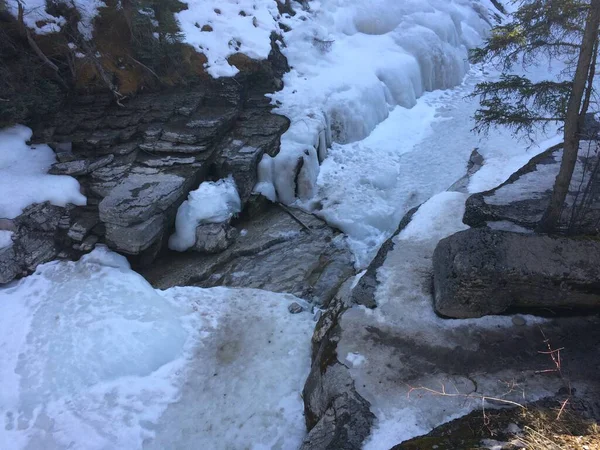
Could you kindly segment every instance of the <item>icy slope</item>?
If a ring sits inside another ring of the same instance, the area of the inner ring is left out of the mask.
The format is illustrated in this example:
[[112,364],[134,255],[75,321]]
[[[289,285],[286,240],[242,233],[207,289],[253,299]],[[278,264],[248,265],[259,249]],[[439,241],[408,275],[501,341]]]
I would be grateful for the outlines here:
[[100,248],[76,262],[56,262],[40,266],[35,274],[0,290],[0,377],[2,384],[0,391],[0,446],[3,450],[30,449],[103,449],[176,448],[269,448],[296,449],[303,438],[304,431],[300,391],[309,368],[310,337],[314,323],[310,314],[291,315],[286,308],[296,297],[255,290],[179,288],[156,292],[141,276],[130,270],[125,258]]

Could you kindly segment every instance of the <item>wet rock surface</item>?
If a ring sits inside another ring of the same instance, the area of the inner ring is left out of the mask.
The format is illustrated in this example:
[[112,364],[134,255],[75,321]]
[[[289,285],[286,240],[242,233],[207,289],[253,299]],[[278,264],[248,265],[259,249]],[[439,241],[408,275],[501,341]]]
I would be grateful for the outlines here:
[[549,312],[553,311],[588,312],[600,309],[600,242],[593,239],[556,237],[482,229],[470,229],[455,234],[439,242],[433,256],[433,265],[435,300],[435,309],[441,315],[456,318],[481,317],[488,314],[499,314],[511,309],[521,308],[530,311]]
[[[354,274],[353,258],[342,235],[314,216],[297,210],[288,211],[274,204],[262,211],[234,224],[236,238],[227,244],[227,248],[217,254],[210,255],[193,252],[181,253],[171,252],[162,257],[151,267],[140,271],[156,288],[164,289],[174,286],[193,286],[208,287],[221,286],[255,288],[290,293],[319,305],[327,305],[343,281]],[[221,224],[208,225],[220,234]]]

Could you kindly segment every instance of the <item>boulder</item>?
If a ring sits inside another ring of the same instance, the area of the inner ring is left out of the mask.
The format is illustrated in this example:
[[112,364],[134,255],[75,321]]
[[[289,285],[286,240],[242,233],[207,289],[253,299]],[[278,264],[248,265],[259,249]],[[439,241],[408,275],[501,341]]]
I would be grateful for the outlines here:
[[467,229],[442,240],[436,248],[433,257],[434,285],[434,302],[436,312],[444,316],[456,318],[479,317],[490,314],[500,314],[512,309],[521,308],[528,310],[563,310],[587,311],[600,309],[600,242],[592,239],[577,239],[485,229]]
[[[474,194],[467,199],[463,222],[472,227],[482,227],[500,221],[499,228],[510,229],[504,225],[508,222],[530,230],[535,229],[549,204],[555,179],[558,173],[562,156],[562,145],[557,145],[536,156],[498,187],[485,192]],[[600,198],[598,191],[600,184],[600,172],[597,168],[599,163],[597,141],[581,141],[579,155],[560,222],[561,229],[580,234],[597,234],[600,229]]]
[[196,251],[209,254],[222,252],[232,244],[235,238],[235,230],[227,221],[222,223],[214,223],[200,224],[196,229],[196,241],[193,248]]

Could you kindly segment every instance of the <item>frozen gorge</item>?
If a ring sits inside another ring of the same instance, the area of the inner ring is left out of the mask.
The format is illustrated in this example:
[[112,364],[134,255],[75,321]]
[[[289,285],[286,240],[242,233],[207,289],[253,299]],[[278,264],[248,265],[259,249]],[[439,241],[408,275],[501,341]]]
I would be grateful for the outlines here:
[[[298,449],[305,435],[301,391],[310,367],[310,341],[315,322],[309,312],[291,315],[287,306],[304,301],[290,295],[254,290],[182,288],[155,290],[119,255],[101,247],[77,262],[52,262],[39,267],[34,274],[0,289],[0,380],[0,449],[163,449],[177,439],[185,448],[228,449]],[[283,24],[288,27],[283,50],[292,70],[284,76],[284,89],[271,95],[277,113],[287,116],[292,124],[282,138],[280,154],[261,160],[256,190],[271,199],[312,211],[343,231],[355,255],[357,269],[365,268],[408,210],[445,190],[462,175],[471,150],[477,146],[487,163],[470,181],[469,193],[495,187],[535,154],[557,140],[552,133],[538,137],[539,145],[530,149],[500,129],[483,138],[470,133],[476,100],[467,98],[476,82],[496,75],[491,68],[468,66],[467,50],[479,44],[499,14],[490,0],[332,0],[310,1],[310,10],[295,3],[296,16],[278,15],[276,0],[188,0],[188,9],[177,14],[187,42],[207,54],[209,74],[216,78],[235,75],[236,69],[226,61],[232,50],[227,43],[236,38],[251,58],[267,58],[270,47],[269,35]],[[74,178],[45,175],[54,158],[48,147],[38,146],[35,156],[26,144],[28,130],[20,127],[0,133],[0,152],[5,145],[18,150],[23,166],[0,155],[0,189],[12,189],[22,183],[7,176],[17,172],[29,189],[0,199],[0,217],[16,217],[28,204],[48,200],[55,204],[85,203]],[[200,185],[180,210],[176,234],[171,237],[171,247],[181,251],[190,246],[190,231],[199,223],[220,222],[239,211],[239,195],[228,180]],[[463,194],[443,194],[431,202],[418,228],[408,228],[400,239],[435,242],[449,229],[460,228],[454,219],[447,223],[435,213],[440,205],[460,211]],[[423,428],[404,429],[391,440],[384,426],[423,413],[422,407],[400,412],[380,406],[381,426],[365,448],[377,448],[423,432]],[[357,370],[368,362],[363,354],[348,352],[348,362]],[[437,411],[431,426],[465,410],[459,408],[453,412]],[[215,33],[202,33],[194,24],[210,19]],[[257,24],[237,13],[240,7],[256,11]],[[11,245],[10,233],[0,230],[0,249]],[[199,206],[206,195],[221,199],[214,204]],[[93,16],[95,1],[80,1]]]

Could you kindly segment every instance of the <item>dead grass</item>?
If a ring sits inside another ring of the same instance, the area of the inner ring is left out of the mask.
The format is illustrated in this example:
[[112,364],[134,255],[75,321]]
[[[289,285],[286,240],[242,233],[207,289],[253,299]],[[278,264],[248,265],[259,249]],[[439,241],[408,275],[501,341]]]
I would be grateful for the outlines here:
[[584,419],[577,413],[566,408],[557,420],[556,411],[543,408],[529,408],[522,411],[523,429],[523,436],[516,436],[515,440],[527,449],[534,450],[600,450],[600,427],[597,422]]

